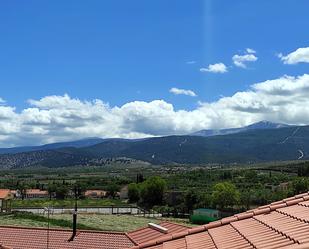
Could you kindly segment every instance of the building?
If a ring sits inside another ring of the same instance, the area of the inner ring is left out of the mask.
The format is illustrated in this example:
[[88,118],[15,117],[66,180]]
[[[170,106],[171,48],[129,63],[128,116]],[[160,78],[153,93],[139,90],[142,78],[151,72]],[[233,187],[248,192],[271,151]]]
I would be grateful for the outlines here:
[[106,191],[102,190],[88,190],[86,191],[85,192],[85,197],[88,198],[102,198],[106,197],[107,193]]
[[19,190],[11,190],[11,194],[12,193],[14,198],[21,198],[21,191]]
[[135,246],[129,249],[211,249],[251,249],[255,248],[266,249],[309,249],[309,194],[305,193],[292,197],[242,213],[200,226],[195,227],[163,237],[159,237]]
[[[0,248],[11,249],[37,249],[41,248],[60,249],[121,249],[133,247],[135,244],[125,233],[92,231],[78,231],[78,233],[74,240],[70,242],[68,241],[72,234],[71,230],[57,229],[51,229],[49,230],[41,228],[4,227],[0,227]],[[48,243],[47,238],[49,238]]]
[[[187,230],[189,228],[184,226],[167,222],[164,222],[159,225],[153,224],[150,223],[148,226],[128,233],[116,232],[89,231],[83,230],[79,230],[75,238],[72,242],[68,241],[72,234],[72,231],[65,229],[49,229],[49,248],[54,249],[123,249],[130,248],[156,238],[161,238],[167,235]],[[4,248],[7,249],[22,249],[47,248],[47,236],[48,230],[44,228],[7,227],[4,226],[0,227],[0,249]]]
[[0,212],[10,212],[11,210],[11,200],[13,199],[13,195],[9,189],[0,189]]
[[37,189],[27,189],[26,191],[25,198],[30,199],[36,199],[45,198],[49,198],[49,196],[48,191]]
[[220,219],[220,211],[215,209],[201,208],[197,209],[196,208],[193,212],[194,215],[198,215],[205,216],[218,219],[219,217]]
[[200,208],[194,210],[192,215],[190,217],[191,222],[195,224],[203,224],[208,223],[212,221],[215,221],[221,218],[221,214],[220,211],[215,209]]

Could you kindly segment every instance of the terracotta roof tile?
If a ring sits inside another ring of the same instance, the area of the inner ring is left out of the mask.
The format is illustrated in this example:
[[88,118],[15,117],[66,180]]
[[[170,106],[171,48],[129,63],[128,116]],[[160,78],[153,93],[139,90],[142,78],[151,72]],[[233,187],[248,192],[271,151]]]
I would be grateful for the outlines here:
[[[71,235],[71,231],[67,230],[54,229],[50,229],[49,234],[49,249],[90,249],[121,249],[131,247],[135,244],[123,233],[82,231],[81,230],[72,243],[67,241]],[[24,228],[12,227],[0,227],[0,243],[10,248],[19,249],[39,249],[46,248],[47,242],[47,229]]]
[[164,239],[170,238],[172,239],[171,235],[173,234],[181,233],[182,237],[188,234],[188,227],[184,226],[185,225],[176,224],[168,222],[161,222],[159,225],[169,230],[167,234],[154,229],[150,227],[147,227],[136,230],[128,233],[128,235],[135,243],[140,244],[148,242],[154,240],[160,240],[160,238],[166,238]]
[[0,189],[0,199],[5,199],[9,197],[11,192],[10,191],[9,189]]
[[162,249],[187,249],[187,246],[185,238],[180,238],[182,239],[179,239],[171,241],[164,243]]
[[242,213],[205,225],[191,228],[184,232],[173,234],[172,238],[167,236],[165,242],[163,237],[159,240],[154,239],[148,242],[148,246],[140,245],[136,247],[140,249],[145,248],[150,249],[163,249],[167,248],[172,249],[245,249],[250,248],[273,249],[277,248],[292,249],[309,249],[309,193],[305,193],[279,201]]
[[187,248],[194,249],[205,249],[203,248],[212,249],[216,249],[216,247],[211,237],[208,232],[204,232],[200,233],[189,236],[186,237],[187,247]]

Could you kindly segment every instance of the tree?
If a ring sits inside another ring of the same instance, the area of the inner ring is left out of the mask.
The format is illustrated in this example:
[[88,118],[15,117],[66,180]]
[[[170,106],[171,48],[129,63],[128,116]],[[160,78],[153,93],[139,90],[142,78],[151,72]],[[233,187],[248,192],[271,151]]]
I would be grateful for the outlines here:
[[135,203],[139,201],[140,197],[140,193],[139,189],[138,184],[134,183],[132,183],[128,185],[128,194],[129,202],[131,203]]
[[107,196],[112,197],[114,199],[116,197],[117,193],[119,190],[119,186],[113,183],[112,183],[108,185],[106,189],[107,191]]
[[140,192],[143,203],[148,207],[153,207],[154,205],[158,205],[162,204],[163,200],[163,196],[166,188],[166,181],[160,177],[159,176],[155,176],[149,178],[140,185],[141,189],[141,192]]
[[68,186],[64,185],[59,185],[57,186],[56,187],[55,192],[57,200],[58,199],[65,199],[65,198],[68,194],[69,190]]
[[51,200],[51,199],[54,195],[56,193],[57,185],[56,186],[53,182],[52,184],[48,184],[47,190],[49,195],[49,199]]
[[24,183],[20,183],[18,187],[21,195],[22,200],[24,200],[26,196],[28,186],[26,186],[28,185]]
[[234,184],[227,182],[221,182],[223,183],[218,183],[214,186],[212,196],[213,204],[221,209],[232,207],[237,204],[239,203],[240,198],[240,194],[238,190],[236,188]]
[[191,189],[192,190],[187,191],[185,194],[184,198],[184,202],[185,208],[186,208],[188,213],[192,213],[190,212],[193,211],[194,207],[198,202],[199,201],[199,197],[197,193],[195,192],[197,191],[195,191]]
[[293,192],[296,194],[298,194],[308,191],[309,185],[309,180],[306,178],[299,178],[295,180],[292,183]]
[[245,190],[241,192],[240,199],[241,204],[247,209],[251,208],[250,207],[250,205],[252,201],[252,197],[253,195],[251,190],[249,189],[250,190]]

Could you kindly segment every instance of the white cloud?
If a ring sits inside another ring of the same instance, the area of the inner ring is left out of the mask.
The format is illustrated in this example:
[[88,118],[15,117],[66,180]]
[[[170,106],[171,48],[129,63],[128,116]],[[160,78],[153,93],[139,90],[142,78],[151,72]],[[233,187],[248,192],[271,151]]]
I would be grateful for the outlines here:
[[256,52],[254,49],[248,48],[247,47],[246,52],[250,54],[255,54]]
[[285,64],[295,64],[303,62],[304,63],[309,63],[309,47],[304,47],[306,48],[299,48],[296,50],[290,53],[285,56],[280,53],[278,56],[283,62]]
[[195,97],[197,96],[195,92],[191,90],[189,90],[181,89],[177,88],[174,87],[170,89],[169,92],[174,94],[177,95],[185,95]]
[[217,63],[215,64],[211,64],[207,66],[209,67],[205,68],[200,68],[200,71],[203,72],[220,73],[226,73],[228,71],[226,65],[222,63]]
[[246,63],[249,62],[254,62],[258,60],[258,57],[255,55],[256,51],[250,48],[247,48],[246,51],[246,53],[242,55],[235,54],[232,58],[234,64],[238,67],[245,68],[247,67]]
[[29,106],[19,112],[13,107],[5,105],[0,106],[0,147],[30,144],[38,144],[77,139],[87,137],[114,137],[133,138],[177,134],[187,134],[202,129],[238,127],[262,120],[294,124],[309,124],[309,73],[298,77],[286,76],[275,79],[253,84],[246,91],[238,92],[231,96],[221,97],[215,102],[201,102],[194,110],[175,110],[173,105],[163,100],[155,100],[150,102],[138,101],[130,102],[120,106],[111,106],[101,100],[84,101],[72,98],[68,95],[58,96],[47,96],[41,99],[29,101]]

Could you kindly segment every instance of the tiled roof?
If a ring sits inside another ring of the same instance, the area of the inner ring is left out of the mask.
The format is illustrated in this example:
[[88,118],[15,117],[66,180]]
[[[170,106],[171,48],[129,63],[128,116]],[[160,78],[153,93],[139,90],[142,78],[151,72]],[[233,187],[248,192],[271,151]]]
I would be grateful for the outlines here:
[[154,239],[158,239],[167,235],[168,234],[173,234],[178,232],[185,231],[189,228],[183,225],[166,222],[161,222],[159,225],[164,228],[166,228],[168,232],[166,233],[157,230],[151,227],[147,227],[136,230],[128,233],[128,236],[137,244],[141,244]]
[[9,189],[0,189],[0,199],[5,199],[9,197],[11,193]]
[[[49,248],[52,249],[122,249],[134,246],[134,244],[131,240],[125,233],[109,232],[83,231],[79,231],[73,242],[67,242],[73,232],[68,230],[54,229],[49,229]],[[46,248],[47,244],[47,229],[12,227],[0,227],[0,248],[19,249],[39,249]]]
[[39,194],[48,195],[48,191],[37,189],[27,189],[26,192],[26,194]]
[[85,192],[85,196],[96,196],[100,197],[101,196],[105,196],[107,192],[103,190],[88,190],[86,191]]
[[284,249],[309,249],[309,194],[305,193],[264,206],[220,220],[215,222],[174,233],[165,235],[132,247],[131,249],[225,249],[252,249],[250,248],[273,249],[277,248]]

